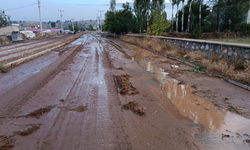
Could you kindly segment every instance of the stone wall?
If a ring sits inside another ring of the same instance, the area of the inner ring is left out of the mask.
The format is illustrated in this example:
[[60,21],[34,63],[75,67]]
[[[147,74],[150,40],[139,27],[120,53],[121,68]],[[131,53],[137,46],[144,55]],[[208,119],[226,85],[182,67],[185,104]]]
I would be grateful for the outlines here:
[[244,44],[227,43],[223,42],[217,42],[201,40],[190,39],[180,38],[174,38],[158,36],[149,36],[137,35],[129,34],[125,36],[131,37],[140,38],[148,37],[146,38],[157,38],[165,42],[169,42],[180,47],[185,50],[190,51],[206,52],[207,53],[214,54],[219,57],[221,58],[224,57],[229,59],[238,61],[240,60],[250,63],[250,45]]
[[19,31],[19,27],[17,26],[9,26],[1,28],[0,29],[0,35],[11,35],[12,31]]

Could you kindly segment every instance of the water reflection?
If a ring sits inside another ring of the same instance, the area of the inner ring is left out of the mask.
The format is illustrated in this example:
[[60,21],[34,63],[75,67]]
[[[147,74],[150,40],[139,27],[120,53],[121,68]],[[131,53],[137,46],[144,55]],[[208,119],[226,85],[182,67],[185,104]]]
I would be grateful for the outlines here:
[[[250,135],[250,120],[238,115],[228,111],[229,110],[220,109],[216,107],[209,101],[197,96],[192,93],[194,89],[187,85],[180,85],[177,80],[168,77],[168,73],[164,71],[164,69],[160,68],[155,65],[155,59],[150,59],[148,53],[141,51],[136,54],[133,58],[142,67],[146,70],[152,73],[153,78],[160,82],[162,87],[162,92],[166,98],[170,100],[174,105],[177,110],[184,116],[192,121],[196,124],[200,124],[203,128],[201,130],[201,134],[206,134],[206,142],[216,144],[209,147],[223,149],[227,147],[235,149],[241,148],[242,150],[250,147],[242,142],[250,137],[243,135]],[[238,137],[231,140],[231,145],[229,144],[226,146],[220,143],[225,140],[223,140],[221,135],[222,133],[230,135],[230,137]]]

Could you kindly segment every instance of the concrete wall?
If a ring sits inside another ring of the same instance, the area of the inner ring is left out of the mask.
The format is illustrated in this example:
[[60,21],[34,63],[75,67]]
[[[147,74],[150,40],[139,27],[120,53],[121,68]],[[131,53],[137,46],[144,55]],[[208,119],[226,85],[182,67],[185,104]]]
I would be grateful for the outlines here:
[[9,26],[1,28],[0,29],[0,35],[11,35],[12,31],[19,31],[19,27],[15,26]]
[[244,44],[227,43],[223,42],[217,42],[201,40],[190,39],[180,38],[173,38],[158,36],[149,36],[137,35],[129,34],[125,36],[137,38],[142,38],[146,37],[151,38],[157,38],[165,42],[169,42],[175,45],[177,45],[183,49],[189,51],[197,51],[201,52],[212,53],[220,57],[220,58],[225,57],[231,60],[240,60],[250,63],[250,45]]

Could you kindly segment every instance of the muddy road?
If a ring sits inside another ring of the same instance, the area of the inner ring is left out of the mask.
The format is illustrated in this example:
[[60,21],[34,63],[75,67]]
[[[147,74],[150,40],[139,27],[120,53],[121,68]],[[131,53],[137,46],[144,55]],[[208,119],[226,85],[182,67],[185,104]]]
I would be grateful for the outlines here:
[[[16,67],[6,74],[0,74],[0,149],[6,150],[11,149],[47,149],[67,149],[142,149],[171,149],[191,150],[196,149],[249,149],[250,135],[250,122],[247,112],[239,114],[227,110],[227,104],[231,101],[230,105],[235,109],[242,105],[249,106],[250,93],[219,80],[192,72],[182,71],[193,69],[188,67],[115,39],[105,38],[93,33],[85,34],[75,41],[50,53]],[[235,95],[243,99],[243,104],[233,99]],[[228,100],[224,103],[220,99],[226,96]],[[221,88],[216,87],[219,83]],[[217,91],[215,95],[213,88]]]

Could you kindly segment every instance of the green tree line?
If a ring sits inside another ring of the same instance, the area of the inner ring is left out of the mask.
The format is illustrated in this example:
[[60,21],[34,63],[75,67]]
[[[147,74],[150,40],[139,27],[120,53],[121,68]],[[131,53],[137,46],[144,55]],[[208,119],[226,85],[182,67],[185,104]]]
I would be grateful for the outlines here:
[[[165,0],[134,0],[133,7],[132,9],[128,2],[124,4],[121,10],[115,10],[115,0],[111,0],[111,6],[110,10],[106,12],[105,17],[105,30],[110,32],[119,34],[131,32],[136,33],[141,33],[145,30],[148,34],[159,35],[164,31],[188,32],[192,33],[193,32],[210,32],[233,31],[237,31],[239,26],[247,26],[242,24],[245,19],[250,7],[250,0],[210,0],[206,1],[202,0],[170,0],[172,7],[172,15],[171,20],[167,20],[167,15],[165,11]],[[177,7],[177,11],[174,15],[174,7]]]

